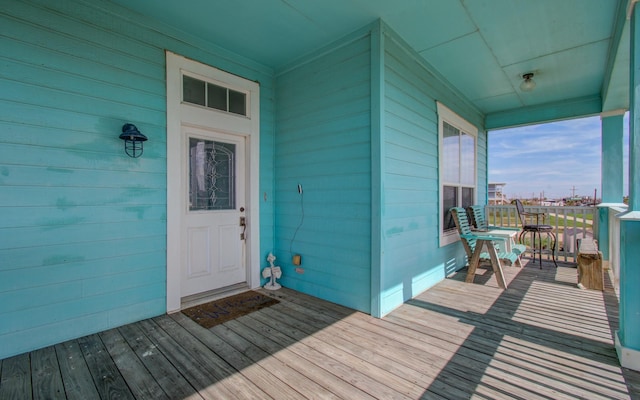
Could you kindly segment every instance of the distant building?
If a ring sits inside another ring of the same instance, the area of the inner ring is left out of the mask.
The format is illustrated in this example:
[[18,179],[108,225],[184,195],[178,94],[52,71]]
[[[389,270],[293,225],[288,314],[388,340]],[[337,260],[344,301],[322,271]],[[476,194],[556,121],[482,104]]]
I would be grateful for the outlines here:
[[559,199],[561,200],[545,200],[540,203],[542,204],[540,205],[545,206],[561,207],[565,206],[565,203],[563,199]]
[[503,193],[503,188],[507,183],[488,183],[488,198],[489,204],[500,205],[509,203],[506,197]]

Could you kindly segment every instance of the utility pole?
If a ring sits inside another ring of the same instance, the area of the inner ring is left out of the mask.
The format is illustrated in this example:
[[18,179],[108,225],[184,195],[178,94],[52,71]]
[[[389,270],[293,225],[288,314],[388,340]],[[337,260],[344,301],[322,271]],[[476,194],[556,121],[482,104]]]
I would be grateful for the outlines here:
[[576,189],[574,185],[572,188],[572,198],[576,197],[575,196],[575,193]]

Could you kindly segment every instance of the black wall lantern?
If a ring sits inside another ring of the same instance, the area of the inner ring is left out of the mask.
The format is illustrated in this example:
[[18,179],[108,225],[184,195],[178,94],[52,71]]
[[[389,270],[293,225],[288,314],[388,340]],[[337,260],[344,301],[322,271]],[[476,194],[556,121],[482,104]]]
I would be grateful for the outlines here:
[[118,137],[124,141],[125,151],[127,155],[131,157],[136,158],[142,155],[143,151],[143,142],[149,140],[146,136],[141,133],[135,125],[128,123],[123,125],[122,130],[122,134]]

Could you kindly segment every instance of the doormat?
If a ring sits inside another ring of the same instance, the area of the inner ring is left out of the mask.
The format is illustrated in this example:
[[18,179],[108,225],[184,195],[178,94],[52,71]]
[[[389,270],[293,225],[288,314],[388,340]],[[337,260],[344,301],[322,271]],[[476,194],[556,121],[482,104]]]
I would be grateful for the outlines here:
[[261,294],[254,291],[248,291],[229,297],[220,299],[183,310],[181,312],[203,327],[208,329],[214,326],[239,317],[272,305],[279,303],[279,301],[270,297]]

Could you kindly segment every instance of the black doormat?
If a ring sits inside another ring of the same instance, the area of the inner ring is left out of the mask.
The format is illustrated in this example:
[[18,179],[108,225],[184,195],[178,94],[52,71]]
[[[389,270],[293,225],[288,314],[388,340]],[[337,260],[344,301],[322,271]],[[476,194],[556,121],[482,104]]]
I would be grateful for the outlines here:
[[203,327],[208,329],[214,326],[275,304],[279,303],[279,301],[270,297],[261,294],[254,291],[248,291],[233,296],[221,299],[182,310],[183,315],[184,314]]

